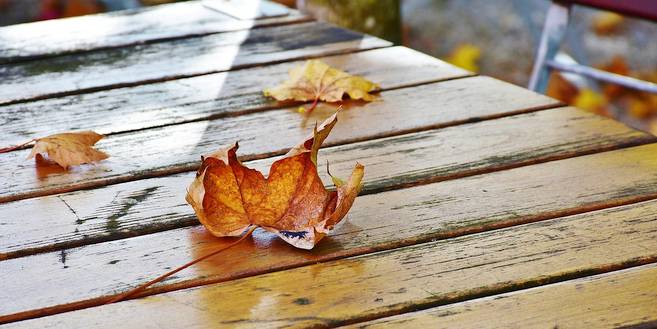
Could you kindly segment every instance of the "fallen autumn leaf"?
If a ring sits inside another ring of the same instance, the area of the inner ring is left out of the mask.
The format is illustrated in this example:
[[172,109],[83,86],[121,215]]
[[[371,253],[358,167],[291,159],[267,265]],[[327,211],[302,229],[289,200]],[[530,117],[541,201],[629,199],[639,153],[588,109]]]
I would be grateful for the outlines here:
[[242,236],[232,243],[187,263],[137,287],[108,300],[106,304],[114,303],[135,296],[154,284],[197,263],[214,256],[244,241],[258,226],[274,233],[293,246],[304,249],[311,249],[347,214],[362,187],[362,180],[365,167],[357,162],[349,180],[345,182],[331,175],[336,191],[326,190],[317,172],[317,152],[337,121],[337,112],[326,120],[298,145],[294,147],[281,159],[273,163],[267,178],[257,171],[243,166],[236,158],[237,143],[221,149],[203,158],[195,179],[187,190],[186,200],[193,208],[199,219],[209,232],[216,236]]
[[194,209],[201,223],[215,236],[238,236],[254,225],[276,234],[282,239],[298,248],[311,249],[346,215],[362,186],[361,182],[364,172],[364,167],[357,163],[349,180],[344,182],[337,178],[333,179],[338,191],[327,191],[317,172],[317,151],[337,121],[335,113],[300,144],[292,149],[281,159],[273,163],[267,178],[256,170],[245,167],[238,161],[236,154],[238,144],[231,145],[203,158],[195,180],[189,186],[186,200]]
[[97,150],[92,147],[96,142],[105,137],[92,131],[82,131],[80,132],[73,132],[56,134],[37,139],[33,148],[27,159],[33,158],[38,154],[45,155],[59,165],[66,169],[71,166],[100,161],[109,157],[106,153]]
[[379,85],[359,76],[354,76],[334,68],[318,60],[309,60],[302,66],[297,67],[289,71],[290,78],[278,86],[264,90],[264,95],[275,98],[280,101],[290,100],[303,101],[313,101],[313,105],[306,111],[311,112],[316,106],[318,101],[333,102],[341,101],[345,93],[352,99],[361,99],[367,101],[372,101],[375,97],[370,93],[380,89]]

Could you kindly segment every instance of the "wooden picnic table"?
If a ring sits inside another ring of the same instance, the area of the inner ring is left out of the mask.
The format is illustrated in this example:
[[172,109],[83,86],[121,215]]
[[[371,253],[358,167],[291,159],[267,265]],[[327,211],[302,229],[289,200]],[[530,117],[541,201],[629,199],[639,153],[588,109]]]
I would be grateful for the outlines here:
[[[657,146],[655,137],[516,86],[471,73],[402,46],[314,21],[294,10],[269,16],[274,4],[264,4],[254,19],[238,19],[204,7],[201,2],[192,1],[131,11],[12,26],[0,29],[0,146],[9,146],[37,137],[69,130],[93,129],[108,136],[97,145],[112,157],[95,165],[83,165],[69,170],[25,160],[29,148],[0,155],[0,322],[11,328],[98,328],[327,327],[350,325],[357,327],[536,328],[657,327]],[[338,104],[322,104],[308,117],[295,111],[298,105],[279,103],[263,96],[261,91],[286,79],[288,70],[309,58],[320,58],[328,64],[381,84],[380,98],[370,103],[345,101],[336,127],[320,152],[320,162],[330,161],[332,173],[345,177],[357,160],[365,165],[365,186],[345,221],[311,251],[296,249],[261,229],[235,247],[179,273],[147,291],[145,297],[103,305],[114,296],[235,240],[211,236],[199,223],[184,197],[201,155],[239,139],[241,159],[249,166],[266,171],[270,164],[337,109]]]

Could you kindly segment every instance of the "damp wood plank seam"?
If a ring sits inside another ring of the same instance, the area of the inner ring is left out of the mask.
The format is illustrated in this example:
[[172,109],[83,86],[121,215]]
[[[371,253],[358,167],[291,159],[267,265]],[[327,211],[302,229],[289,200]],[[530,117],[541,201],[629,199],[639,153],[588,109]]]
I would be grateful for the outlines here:
[[[657,151],[657,144],[642,146],[572,158],[487,174],[359,197],[345,224],[337,229],[311,252],[295,249],[266,232],[257,232],[254,240],[249,240],[198,266],[192,271],[182,273],[149,293],[155,293],[282,271],[292,268],[303,268],[318,262],[330,264],[341,258],[367,254],[385,250],[407,248],[439,239],[447,239],[535,222],[537,226],[556,218],[576,214],[590,221],[593,228],[605,226],[608,220],[593,220],[591,211],[624,205],[630,208],[644,200],[657,198],[657,159],[646,156]],[[54,252],[6,260],[1,263],[9,274],[22,269],[23,276],[7,276],[8,295],[15,296],[12,303],[3,304],[9,314],[1,318],[7,321],[57,313],[101,304],[115,293],[129,288],[145,278],[158,276],[165,267],[173,268],[231,242],[211,236],[201,227],[190,227]],[[640,210],[646,219],[626,219],[631,223],[646,221],[641,228],[619,228],[614,238],[619,242],[631,241],[632,248],[647,251],[657,250],[643,241],[652,239],[655,232],[655,218],[651,212]],[[560,228],[565,236],[586,245],[587,237],[574,237],[564,228]],[[574,257],[581,249],[572,249],[567,259],[580,262],[587,257]],[[606,218],[625,218],[614,207]],[[611,245],[609,249],[620,254],[629,249]],[[553,184],[556,180],[570,182],[569,188]],[[512,244],[518,253],[523,253],[523,243]],[[628,252],[626,262],[635,262],[635,257]],[[611,229],[598,232],[602,237],[612,233]],[[75,282],[73,290],[68,284],[61,285],[56,282]],[[605,182],[606,177],[619,177],[611,182]],[[549,240],[555,235],[551,233],[543,236]],[[43,264],[38,269],[29,264]],[[38,276],[45,270],[49,276]],[[592,164],[599,170],[590,171]]]

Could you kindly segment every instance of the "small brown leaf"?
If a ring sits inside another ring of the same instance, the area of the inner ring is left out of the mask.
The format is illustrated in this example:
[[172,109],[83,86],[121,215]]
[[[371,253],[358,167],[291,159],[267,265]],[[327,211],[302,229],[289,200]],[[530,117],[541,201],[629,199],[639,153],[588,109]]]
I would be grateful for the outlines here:
[[75,132],[56,134],[37,139],[32,151],[27,159],[33,158],[38,154],[45,155],[62,167],[66,169],[70,166],[72,166],[99,161],[108,158],[107,154],[97,150],[92,147],[94,144],[104,137],[104,136],[91,131],[83,131],[79,132]]
[[[337,116],[333,115],[300,144],[292,149],[281,159],[273,163],[267,179],[258,171],[243,166],[237,159],[236,153],[238,144],[231,145],[203,158],[202,163],[195,179],[188,188],[187,201],[193,208],[202,224],[215,236],[238,236],[252,226],[256,225],[276,234],[284,240],[298,248],[311,249],[346,215],[361,188],[364,167],[357,163],[349,180],[345,183],[338,183],[337,191],[327,191],[317,172],[317,154],[319,147],[337,121]],[[333,182],[341,182],[338,178]]]
[[275,98],[280,101],[290,100],[303,101],[314,101],[313,105],[307,111],[309,112],[313,110],[319,100],[329,102],[334,102],[341,101],[345,93],[352,99],[361,99],[367,101],[371,101],[375,98],[370,93],[381,89],[378,85],[361,77],[350,75],[337,69],[333,68],[319,60],[309,60],[302,66],[292,69],[289,73],[290,78],[277,87],[266,89],[263,95]]

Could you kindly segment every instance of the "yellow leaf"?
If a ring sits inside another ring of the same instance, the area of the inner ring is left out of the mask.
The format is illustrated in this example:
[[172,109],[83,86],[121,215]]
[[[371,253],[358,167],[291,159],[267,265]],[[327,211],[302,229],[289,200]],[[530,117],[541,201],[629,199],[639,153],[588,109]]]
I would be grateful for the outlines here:
[[479,70],[478,61],[481,56],[481,51],[478,47],[471,44],[462,44],[455,48],[452,52],[450,56],[445,60],[454,65],[473,72],[478,72]]
[[275,98],[280,101],[290,100],[301,101],[314,101],[313,105],[306,112],[312,111],[316,105],[317,101],[334,102],[341,101],[346,93],[351,99],[361,99],[367,101],[372,101],[375,96],[370,93],[380,89],[379,85],[358,76],[350,75],[337,69],[333,68],[318,60],[309,60],[303,65],[292,69],[289,73],[289,79],[278,86],[264,90],[264,95]]
[[37,139],[32,151],[28,157],[28,160],[38,154],[45,155],[52,160],[65,169],[71,166],[99,161],[108,158],[107,154],[97,150],[92,147],[95,143],[105,137],[92,131],[84,131],[80,132],[75,132],[56,134]]
[[574,106],[587,110],[599,113],[605,112],[605,109],[608,102],[605,96],[590,89],[584,87],[575,97],[573,103]]

